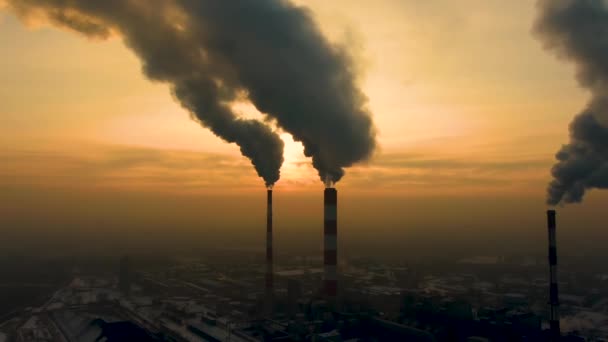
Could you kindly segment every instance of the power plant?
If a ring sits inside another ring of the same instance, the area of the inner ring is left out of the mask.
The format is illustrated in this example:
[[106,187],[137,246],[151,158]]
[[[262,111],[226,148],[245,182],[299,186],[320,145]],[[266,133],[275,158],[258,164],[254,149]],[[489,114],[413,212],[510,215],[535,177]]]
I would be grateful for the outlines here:
[[548,227],[549,249],[550,286],[549,287],[550,319],[549,317],[551,341],[555,341],[559,340],[560,336],[559,307],[558,289],[557,270],[556,232],[556,214],[555,210],[548,210],[547,213]]
[[[331,307],[335,307],[338,295],[338,264],[337,260],[338,244],[337,224],[338,220],[337,213],[337,190],[331,186],[327,186],[324,190],[324,219],[323,242],[323,276],[322,295]],[[556,225],[556,210],[547,210],[548,238],[548,255],[550,275],[549,292],[550,315],[549,320],[549,335],[551,341],[558,341],[561,337],[559,314],[559,304],[557,270]],[[267,192],[266,256],[265,287],[266,312],[272,315],[272,310],[274,298],[274,283],[273,236],[273,190],[269,188]]]
[[337,278],[337,189],[329,187],[324,190],[324,294],[330,302],[336,299],[338,289]]

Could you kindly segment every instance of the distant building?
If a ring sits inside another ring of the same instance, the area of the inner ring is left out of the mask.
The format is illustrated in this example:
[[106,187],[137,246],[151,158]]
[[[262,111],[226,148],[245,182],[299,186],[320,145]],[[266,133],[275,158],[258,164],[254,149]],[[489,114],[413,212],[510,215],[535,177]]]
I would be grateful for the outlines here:
[[127,296],[130,294],[131,284],[132,279],[130,260],[128,256],[124,256],[120,259],[119,274],[119,288],[122,293]]
[[287,299],[288,313],[293,316],[299,312],[298,306],[298,302],[301,298],[302,294],[302,286],[300,281],[296,279],[288,279],[287,288]]

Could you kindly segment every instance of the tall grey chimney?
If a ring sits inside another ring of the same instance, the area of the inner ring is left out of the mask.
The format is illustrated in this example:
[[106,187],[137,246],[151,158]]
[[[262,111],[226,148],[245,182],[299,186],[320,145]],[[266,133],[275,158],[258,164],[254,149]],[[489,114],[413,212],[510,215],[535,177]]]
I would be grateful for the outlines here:
[[550,319],[549,317],[550,325],[550,330],[551,340],[555,341],[559,340],[560,336],[559,307],[558,289],[557,270],[556,232],[556,214],[555,210],[548,210],[547,213],[548,227],[549,249],[550,282],[549,291],[550,289]]
[[272,305],[272,301],[274,292],[273,261],[273,224],[272,201],[272,189],[267,189],[267,215],[266,238],[266,262],[265,285],[265,295],[267,303],[270,309]]
[[325,296],[331,300],[335,299],[337,292],[337,190],[334,188],[326,188],[324,192],[324,288]]

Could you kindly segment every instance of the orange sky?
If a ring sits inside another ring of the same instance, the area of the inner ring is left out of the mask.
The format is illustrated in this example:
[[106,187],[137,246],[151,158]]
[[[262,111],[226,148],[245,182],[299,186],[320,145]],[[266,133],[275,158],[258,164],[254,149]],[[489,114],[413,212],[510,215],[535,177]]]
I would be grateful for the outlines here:
[[[556,60],[529,34],[534,15],[534,1],[472,0],[463,1],[437,0],[428,1],[406,0],[351,1],[297,0],[301,4],[310,6],[325,34],[335,43],[346,44],[357,58],[360,69],[360,83],[366,94],[379,132],[380,151],[368,164],[349,169],[339,188],[354,194],[384,196],[439,198],[447,196],[458,198],[484,197],[534,199],[541,211],[554,153],[567,139],[567,124],[585,103],[588,95],[576,85],[570,65]],[[235,145],[226,144],[196,123],[172,98],[166,84],[148,82],[142,75],[138,59],[116,38],[106,41],[93,41],[48,26],[24,27],[10,12],[0,9],[0,159],[0,185],[17,191],[70,191],[88,193],[107,191],[142,194],[207,195],[226,190],[235,194],[260,192],[264,185]],[[283,133],[286,144],[285,163],[276,190],[308,194],[323,188],[299,144]],[[584,206],[597,209],[608,197],[594,190]],[[257,115],[250,105],[242,104],[238,107],[243,115]],[[569,209],[574,217],[579,209]]]

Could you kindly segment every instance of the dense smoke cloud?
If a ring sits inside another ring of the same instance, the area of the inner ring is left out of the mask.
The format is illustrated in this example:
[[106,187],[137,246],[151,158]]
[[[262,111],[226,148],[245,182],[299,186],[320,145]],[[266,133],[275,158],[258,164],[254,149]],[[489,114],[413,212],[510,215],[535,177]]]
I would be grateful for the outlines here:
[[230,73],[228,68],[206,58],[205,53],[198,44],[198,39],[187,27],[186,17],[171,1],[159,0],[135,1],[113,0],[75,0],[9,0],[9,5],[22,17],[36,20],[42,18],[48,20],[57,25],[69,28],[92,38],[107,38],[113,32],[122,36],[126,43],[141,59],[145,75],[150,79],[169,83],[175,96],[184,107],[191,111],[194,117],[215,134],[228,142],[235,143],[239,146],[242,153],[251,160],[256,170],[269,187],[279,179],[279,171],[283,161],[283,141],[266,125],[260,121],[239,119],[230,109],[230,103],[239,97],[240,88],[222,73]]
[[9,5],[23,18],[41,16],[55,24],[69,28],[91,37],[105,38],[113,33],[120,35],[142,60],[144,72],[151,79],[170,83],[176,97],[184,107],[190,110],[200,122],[226,141],[238,143],[243,154],[251,159],[259,174],[271,185],[278,180],[280,167],[283,161],[283,143],[266,123],[238,118],[230,109],[230,103],[245,99],[251,101],[257,109],[303,144],[306,156],[310,156],[323,181],[336,182],[344,175],[343,168],[370,157],[375,147],[375,133],[370,115],[366,108],[366,98],[356,86],[352,61],[344,50],[329,43],[321,34],[308,10],[282,0],[8,0]]
[[555,205],[562,203],[581,202],[587,189],[596,188],[608,188],[608,38],[608,3],[604,0],[539,0],[537,6],[540,13],[533,29],[546,48],[553,51],[559,56],[575,63],[577,68],[577,78],[580,84],[591,92],[592,97],[587,106],[570,124],[570,142],[562,147],[556,155],[558,161],[552,169],[553,179],[548,188],[548,204]]

